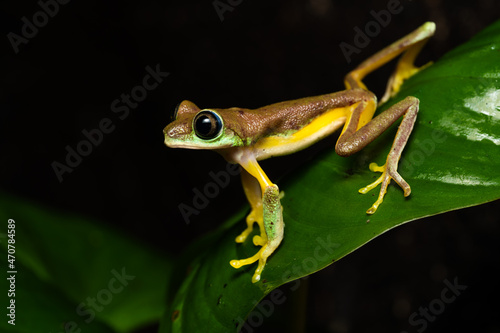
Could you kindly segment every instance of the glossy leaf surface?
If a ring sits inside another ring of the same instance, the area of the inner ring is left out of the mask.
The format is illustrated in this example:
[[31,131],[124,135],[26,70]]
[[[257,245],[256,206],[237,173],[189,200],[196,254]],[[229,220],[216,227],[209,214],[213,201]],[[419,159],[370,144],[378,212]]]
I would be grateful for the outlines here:
[[267,294],[282,284],[316,272],[348,254],[377,236],[401,224],[428,216],[500,199],[500,22],[497,22],[465,44],[450,52],[434,64],[408,80],[398,95],[382,107],[380,112],[406,96],[414,96],[420,99],[420,110],[414,130],[400,161],[399,171],[412,187],[411,197],[404,199],[401,189],[392,182],[384,201],[375,214],[371,216],[364,214],[378,196],[378,188],[366,195],[359,194],[357,190],[372,182],[379,175],[369,172],[369,162],[384,163],[396,131],[396,126],[385,133],[357,155],[347,158],[338,157],[331,147],[292,175],[277,183],[286,194],[282,201],[284,210],[285,238],[278,250],[269,260],[260,282],[253,285],[250,281],[256,264],[236,270],[229,266],[229,260],[252,256],[259,249],[251,244],[251,236],[243,245],[234,243],[234,239],[245,227],[244,219],[247,209],[235,216],[220,229],[193,246],[186,254],[184,260],[190,263],[186,277],[180,286],[172,285],[171,290],[178,290],[163,319],[162,332],[192,332],[207,328],[212,332],[232,331],[241,326],[256,304]]

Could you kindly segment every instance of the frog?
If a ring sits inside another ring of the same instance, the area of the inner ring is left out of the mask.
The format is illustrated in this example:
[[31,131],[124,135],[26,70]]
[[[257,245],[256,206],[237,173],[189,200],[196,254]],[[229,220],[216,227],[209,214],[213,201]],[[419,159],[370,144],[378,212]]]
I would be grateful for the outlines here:
[[[345,90],[321,95],[280,102],[254,109],[237,107],[225,108],[200,108],[191,101],[184,100],[175,108],[173,119],[164,129],[164,142],[168,147],[216,151],[229,162],[240,165],[243,189],[250,206],[250,211],[246,218],[246,228],[235,238],[236,244],[245,242],[257,223],[260,231],[252,239],[254,245],[260,248],[252,257],[230,260],[229,264],[236,269],[259,262],[251,279],[253,283],[260,281],[268,259],[278,248],[284,237],[285,226],[281,201],[283,194],[276,183],[272,182],[261,167],[259,161],[297,152],[310,146],[342,128],[335,146],[335,152],[344,158],[360,151],[379,136],[401,118],[398,129],[384,165],[369,164],[370,171],[382,173],[375,181],[359,190],[362,195],[380,186],[378,197],[365,214],[374,214],[382,203],[392,179],[403,191],[404,198],[411,195],[411,187],[398,172],[398,162],[416,122],[420,100],[413,96],[407,96],[376,116],[375,112],[378,107],[396,95],[404,81],[432,63],[417,67],[414,63],[422,48],[435,31],[435,22],[426,22],[414,31],[372,55],[344,77]],[[381,100],[362,83],[365,76],[400,55],[394,71],[390,76]]]

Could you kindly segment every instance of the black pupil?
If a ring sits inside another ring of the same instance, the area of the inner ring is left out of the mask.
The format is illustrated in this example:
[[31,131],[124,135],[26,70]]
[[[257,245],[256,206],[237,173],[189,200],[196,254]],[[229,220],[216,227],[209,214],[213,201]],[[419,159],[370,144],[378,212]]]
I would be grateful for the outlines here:
[[217,116],[211,113],[207,112],[199,115],[196,120],[195,125],[196,134],[203,139],[211,139],[217,136],[221,128],[221,123]]
[[209,116],[205,115],[198,117],[197,125],[197,129],[200,134],[204,136],[206,136],[210,135],[213,130],[213,122]]

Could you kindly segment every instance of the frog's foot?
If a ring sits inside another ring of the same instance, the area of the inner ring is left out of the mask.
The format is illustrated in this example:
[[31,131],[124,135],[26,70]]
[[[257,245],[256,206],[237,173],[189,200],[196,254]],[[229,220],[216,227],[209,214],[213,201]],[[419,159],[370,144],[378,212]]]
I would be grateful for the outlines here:
[[[246,218],[246,220],[247,228],[239,235],[235,238],[236,243],[242,243],[246,240],[250,233],[252,233],[253,229],[253,225],[256,221],[259,225],[261,236],[261,237],[265,236],[265,232],[263,226],[263,214],[262,205],[259,206],[255,208],[253,208],[249,215]],[[254,239],[254,243],[255,243],[255,237],[259,237],[255,235]],[[258,244],[254,244],[256,245],[261,245],[260,243]]]
[[359,190],[360,193],[365,194],[376,187],[381,183],[381,187],[377,201],[366,212],[367,214],[371,214],[375,213],[378,207],[382,202],[387,190],[387,188],[392,178],[403,190],[405,198],[411,194],[411,189],[408,183],[401,177],[397,171],[397,162],[395,166],[387,161],[386,164],[382,166],[379,166],[375,163],[371,163],[369,166],[370,170],[374,172],[382,172],[382,174],[376,181],[369,185]]
[[396,69],[389,79],[388,82],[385,93],[378,103],[378,107],[379,106],[386,102],[390,98],[396,95],[399,91],[404,81],[423,69],[431,65],[432,61],[420,67],[413,66],[413,58],[411,62],[403,60],[399,62]]
[[[263,270],[266,264],[267,260],[279,246],[283,238],[284,232],[284,226],[282,212],[282,207],[280,201],[280,193],[277,185],[273,185],[265,188],[263,198],[263,213],[262,217],[264,219],[257,221],[261,230],[261,234],[253,237],[253,243],[257,246],[262,246],[260,250],[253,256],[245,259],[237,260],[231,260],[230,265],[235,268],[239,268],[245,265],[250,265],[257,261],[258,261],[258,266],[252,278],[252,282],[255,283],[259,281]],[[267,221],[265,224],[263,220]]]
[[237,269],[245,265],[249,265],[255,263],[253,262],[259,261],[258,266],[252,278],[252,283],[256,283],[260,280],[262,272],[266,264],[267,259],[271,253],[267,253],[270,251],[266,251],[267,247],[267,244],[264,244],[260,250],[256,254],[251,257],[245,259],[235,260],[231,260],[230,263],[231,266]]

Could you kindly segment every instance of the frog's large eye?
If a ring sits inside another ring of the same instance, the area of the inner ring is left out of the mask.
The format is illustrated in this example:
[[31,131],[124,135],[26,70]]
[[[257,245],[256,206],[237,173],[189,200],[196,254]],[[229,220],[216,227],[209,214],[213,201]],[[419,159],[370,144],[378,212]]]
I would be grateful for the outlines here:
[[222,128],[222,120],[220,116],[215,112],[211,110],[201,110],[196,116],[193,121],[193,128],[197,136],[202,139],[207,140],[213,139],[220,135]]

